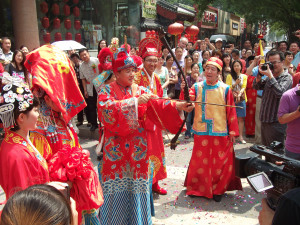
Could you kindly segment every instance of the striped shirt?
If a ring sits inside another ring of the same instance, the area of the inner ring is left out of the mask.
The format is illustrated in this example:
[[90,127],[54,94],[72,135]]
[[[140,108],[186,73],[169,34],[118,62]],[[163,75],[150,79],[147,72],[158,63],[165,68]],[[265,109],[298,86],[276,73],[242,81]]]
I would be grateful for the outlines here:
[[271,79],[267,78],[264,80],[260,80],[257,84],[256,82],[256,78],[253,83],[253,87],[257,90],[263,90],[262,101],[260,112],[260,121],[264,123],[269,123],[278,122],[277,114],[280,101],[281,97],[285,91],[286,91],[292,88],[292,79],[291,74],[290,76],[288,72],[284,71],[277,77],[272,77]]

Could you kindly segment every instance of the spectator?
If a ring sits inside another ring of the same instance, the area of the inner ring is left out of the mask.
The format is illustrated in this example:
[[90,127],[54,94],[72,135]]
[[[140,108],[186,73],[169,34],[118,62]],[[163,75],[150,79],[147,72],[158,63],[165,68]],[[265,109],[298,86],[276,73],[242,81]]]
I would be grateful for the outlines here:
[[286,134],[285,151],[286,156],[299,160],[300,160],[300,134],[298,130],[300,126],[300,84],[297,84],[295,87],[287,91],[283,94],[279,104],[278,115],[278,120],[280,124],[287,124]]
[[251,49],[247,49],[246,52],[245,56],[246,54],[246,61],[245,59],[246,63],[246,68],[248,68],[250,64],[249,63],[248,57],[249,58],[251,56],[253,56],[253,51]]
[[[73,53],[70,58],[73,63],[74,69],[76,74],[79,87],[82,94],[84,97],[84,90],[83,86],[82,81],[80,78],[80,74],[79,70],[81,62],[79,55],[77,53]],[[87,106],[85,109],[81,111],[77,114],[77,122],[76,126],[80,126],[82,125],[84,120],[83,114],[84,110],[87,117],[88,117],[88,113]],[[86,103],[88,100],[86,97],[85,99]],[[90,120],[88,119],[87,119],[88,121]]]
[[262,209],[259,214],[259,217],[258,217],[260,225],[284,225],[282,224],[296,225],[300,224],[300,215],[299,217],[300,206],[299,201],[300,203],[300,190],[298,187],[287,192],[280,197],[277,207],[276,206],[276,211],[273,211],[268,205],[266,199],[262,199]]
[[222,52],[217,50],[213,50],[211,56],[214,57],[221,59],[222,55]]
[[188,51],[192,49],[194,49],[193,46],[194,45],[193,42],[188,42],[186,49]]
[[205,40],[197,40],[194,45],[194,49],[197,49],[199,53],[199,62],[202,62],[203,58],[202,59],[202,55],[204,51],[208,50],[208,48],[210,49],[209,52],[215,49],[215,46],[211,43],[210,42],[208,38],[203,39]]
[[167,94],[169,98],[175,98],[175,84],[178,83],[178,78],[176,70],[177,69],[172,66],[174,61],[174,60],[172,56],[168,55],[166,58],[166,67],[168,71],[169,80],[168,91],[167,89]]
[[70,204],[64,195],[58,190],[56,188],[49,185],[34,185],[22,191],[20,191],[13,195],[7,202],[4,207],[2,212],[0,224],[3,225],[16,225],[20,224],[25,225],[59,225],[78,225],[78,214],[76,210],[76,204],[74,200],[70,198]]
[[5,65],[9,64],[12,60],[13,56],[13,52],[11,50],[11,41],[8,37],[4,37],[3,39],[2,37],[2,46],[3,56],[0,58],[5,61],[4,62],[3,64]]
[[252,49],[251,41],[249,40],[245,40],[244,45],[243,43],[243,48],[248,49]]
[[197,51],[195,51],[192,56],[193,60],[193,63],[197,63],[198,64],[200,75],[203,71],[202,64],[200,61],[200,53]]
[[159,57],[158,60],[158,62],[154,72],[159,76],[161,84],[163,91],[163,97],[167,97],[167,88],[169,84],[169,79],[168,70],[164,65],[163,67],[164,61],[165,60],[161,57]]
[[220,51],[222,53],[223,52],[222,45],[223,47],[223,42],[222,38],[217,38],[215,42],[215,50]]
[[[181,68],[185,67],[184,66],[184,62],[185,61],[181,60],[183,55],[183,49],[181,47],[177,47],[175,50],[175,56]],[[180,94],[180,90],[181,78],[179,74],[178,74],[179,72],[179,68],[178,68],[176,63],[174,61],[173,66],[176,67],[176,71],[178,75],[178,82],[175,85],[175,98],[178,99]]]
[[[193,63],[191,66],[191,72],[190,74],[186,76],[187,83],[189,88],[191,88],[196,82],[200,82],[204,79],[200,78],[199,67],[200,66],[196,63]],[[187,139],[191,138],[192,134],[191,135],[191,130],[193,122],[194,114],[195,112],[193,108],[193,111],[189,112],[187,117],[186,124],[187,129],[186,130],[185,135],[185,139]]]
[[247,49],[243,48],[240,53],[240,57],[241,59],[246,60],[246,50]]
[[28,48],[26,46],[22,45],[21,45],[20,49],[24,55],[26,58],[26,56],[29,52]]
[[242,74],[245,74],[246,72],[246,62],[245,60],[240,58],[239,55],[239,51],[237,49],[233,49],[235,50],[232,50],[232,54],[231,54],[234,61],[238,61],[237,60],[241,61],[242,65],[243,65],[242,68]]
[[185,61],[183,70],[185,74],[183,75],[188,76],[192,75],[191,74],[191,70],[192,72],[191,66],[193,63],[193,58],[189,55],[188,54],[185,58]]
[[289,51],[293,53],[294,57],[299,51],[299,42],[292,42],[289,47]]
[[282,42],[278,42],[278,45],[277,50],[283,52],[281,53],[285,53],[287,51],[288,47],[288,43],[285,41],[280,41]]
[[5,71],[6,71],[13,77],[17,77],[21,78],[23,82],[28,84],[29,86],[29,81],[27,69],[25,68],[24,63],[26,58],[22,52],[21,50],[15,50],[13,54],[12,61],[8,64],[5,67]]
[[99,62],[97,58],[92,57],[91,58],[87,49],[84,49],[79,51],[79,55],[81,59],[84,62],[80,65],[79,69],[80,73],[80,78],[81,78],[84,90],[84,96],[89,100],[87,101],[88,107],[88,112],[89,114],[88,119],[90,119],[89,123],[91,123],[91,127],[90,129],[91,131],[95,131],[98,127],[97,118],[97,93],[94,86],[92,82],[95,77],[99,74],[98,66]]
[[242,70],[242,64],[240,60],[237,60],[232,63],[231,68],[231,73],[227,75],[226,84],[227,84],[231,87],[234,98],[235,104],[237,106],[243,107],[241,108],[236,108],[236,112],[238,120],[239,132],[239,139],[240,143],[245,144],[246,144],[246,141],[244,141],[243,136],[244,123],[244,119],[246,116],[246,103],[247,99],[245,91],[246,90],[247,80],[247,76],[243,74],[241,74]]
[[223,67],[222,72],[222,81],[225,82],[226,82],[227,75],[230,74],[231,70],[232,61],[231,56],[230,54],[226,53],[225,52],[222,56]]
[[254,55],[256,55],[258,51],[259,47],[259,43],[257,41],[255,44],[254,42],[253,49]]
[[296,69],[293,65],[292,62],[294,58],[294,56],[292,52],[288,51],[287,50],[284,54],[285,58],[283,65],[284,70],[285,70],[292,76],[294,76]]
[[224,53],[231,54],[232,50],[231,45],[227,44],[228,45],[225,45]]
[[[292,62],[292,63],[298,70],[298,66],[300,62],[300,51],[298,51],[298,52],[295,56],[293,61]],[[300,30],[297,31],[299,34],[294,35],[300,39],[300,38]],[[299,47],[299,44],[298,45]]]
[[98,46],[98,55],[102,49],[106,47],[108,47],[106,40],[103,39],[99,41]]
[[130,56],[137,55],[137,54],[136,51],[137,53],[137,48],[136,47],[132,47],[130,51]]
[[[247,81],[246,94],[247,98],[246,107],[245,128],[245,131],[246,137],[250,138],[251,137],[255,137],[255,118],[256,106],[257,90],[253,88],[253,82],[255,78],[255,76],[246,74],[247,76]],[[248,59],[250,66],[253,62],[255,57],[253,56],[249,56]]]
[[203,51],[202,52],[202,64],[203,66],[203,61],[204,59],[208,60],[211,56],[210,52],[207,50]]
[[178,60],[183,61],[184,61],[184,57],[188,54],[188,51],[186,49],[188,43],[188,39],[185,37],[181,37],[179,41],[178,45],[175,49],[174,47],[172,50],[175,54],[176,52],[177,47],[179,47],[182,49],[182,55],[180,59],[179,59],[176,57]]
[[261,126],[262,142],[263,145],[268,146],[274,141],[278,141],[284,143],[284,139],[285,135],[286,125],[283,125],[278,122],[277,113],[280,99],[283,93],[292,87],[292,77],[288,73],[284,71],[283,66],[284,55],[280,52],[276,51],[268,52],[269,61],[273,64],[273,71],[270,70],[269,66],[267,66],[267,70],[262,70],[260,64],[259,69],[259,73],[267,76],[266,80],[262,80],[260,75],[257,76],[253,83],[254,88],[258,90],[264,90],[262,98],[262,103],[260,113]]
[[266,40],[265,39],[261,39],[261,43],[263,48],[263,52],[265,56],[269,51],[270,50],[266,49]]

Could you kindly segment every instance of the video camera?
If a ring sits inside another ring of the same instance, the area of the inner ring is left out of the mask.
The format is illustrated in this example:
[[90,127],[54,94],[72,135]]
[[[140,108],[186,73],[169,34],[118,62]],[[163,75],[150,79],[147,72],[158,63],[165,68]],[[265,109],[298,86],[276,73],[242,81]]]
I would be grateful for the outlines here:
[[[282,146],[281,142],[272,142],[270,147],[259,145],[254,145],[249,148],[253,153],[241,155],[237,155],[235,160],[236,168],[236,176],[242,178],[246,178],[253,189],[257,192],[266,191],[267,195],[267,200],[268,204],[271,208],[275,210],[280,196],[293,188],[300,187],[300,161],[287,157],[285,155],[277,153],[278,149],[278,146]],[[275,161],[279,161],[283,162],[283,165],[279,166],[273,163],[264,160],[259,157],[264,156]]]

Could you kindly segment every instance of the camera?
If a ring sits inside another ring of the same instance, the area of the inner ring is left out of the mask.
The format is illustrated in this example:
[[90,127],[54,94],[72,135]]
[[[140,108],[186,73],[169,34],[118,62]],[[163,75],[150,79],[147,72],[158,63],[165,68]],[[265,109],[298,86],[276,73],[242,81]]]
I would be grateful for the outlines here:
[[265,71],[266,69],[267,71],[267,65],[269,65],[270,70],[273,70],[274,68],[272,63],[271,62],[267,62],[265,63],[261,66],[261,70]]
[[[267,194],[267,200],[269,207],[275,210],[279,200],[280,196],[290,190],[295,188],[300,187],[300,161],[287,157],[281,153],[284,146],[279,142],[272,142],[271,146],[254,145],[250,147],[250,153],[246,154],[237,155],[235,159],[236,171],[236,176],[242,178],[246,178],[253,189],[257,192],[265,191]],[[263,157],[272,159],[272,161],[282,161],[283,165],[279,166],[274,163],[270,162],[261,158]]]

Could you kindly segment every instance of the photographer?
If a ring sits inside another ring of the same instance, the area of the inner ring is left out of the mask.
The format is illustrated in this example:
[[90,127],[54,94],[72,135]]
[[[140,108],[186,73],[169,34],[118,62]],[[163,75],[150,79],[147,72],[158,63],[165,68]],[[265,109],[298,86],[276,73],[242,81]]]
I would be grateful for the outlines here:
[[253,87],[258,90],[263,90],[262,101],[260,113],[261,127],[262,140],[262,144],[268,146],[274,141],[278,141],[284,143],[286,125],[279,123],[277,117],[277,113],[279,105],[280,99],[283,93],[292,87],[292,78],[287,71],[284,71],[283,66],[284,55],[281,52],[275,51],[269,52],[268,58],[273,68],[270,69],[269,63],[265,66],[267,66],[266,70],[262,70],[262,65],[259,66],[259,73],[268,77],[266,79],[262,80],[260,75],[257,76],[253,83]]
[[295,87],[285,92],[282,96],[280,102],[278,112],[278,121],[282,124],[287,124],[286,136],[285,151],[286,156],[299,160],[300,160],[300,134],[298,131],[300,124],[300,106],[299,108],[300,100],[300,84],[297,84]]
[[283,224],[295,225],[300,224],[300,188],[296,188],[289,191],[282,195],[277,206],[276,211],[273,211],[268,205],[266,199],[262,199],[262,209],[260,212],[258,217],[260,225],[285,225]]

